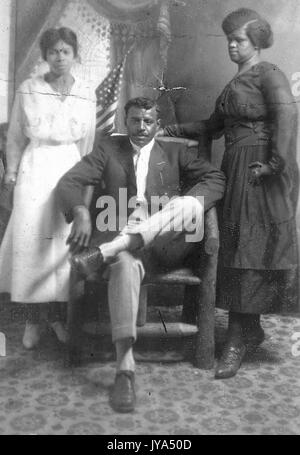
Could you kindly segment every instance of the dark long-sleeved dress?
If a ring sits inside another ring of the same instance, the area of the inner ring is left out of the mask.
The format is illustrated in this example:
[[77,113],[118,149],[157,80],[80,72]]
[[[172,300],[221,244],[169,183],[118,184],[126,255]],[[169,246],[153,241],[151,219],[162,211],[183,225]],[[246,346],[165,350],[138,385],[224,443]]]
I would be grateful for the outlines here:
[[[170,126],[165,128],[166,134],[190,137],[195,137],[206,134],[212,137],[217,134],[223,133],[225,137],[225,151],[221,167],[227,178],[227,187],[220,211],[219,217],[221,240],[218,285],[218,306],[231,311],[247,313],[262,313],[299,310],[298,291],[298,255],[295,217],[299,184],[298,168],[296,160],[297,127],[298,123],[297,107],[286,78],[279,68],[269,62],[260,62],[245,72],[233,78],[226,86],[217,100],[214,113],[208,120],[194,123]],[[259,186],[249,183],[249,164],[255,161],[267,163],[272,167],[272,175],[262,177]]]

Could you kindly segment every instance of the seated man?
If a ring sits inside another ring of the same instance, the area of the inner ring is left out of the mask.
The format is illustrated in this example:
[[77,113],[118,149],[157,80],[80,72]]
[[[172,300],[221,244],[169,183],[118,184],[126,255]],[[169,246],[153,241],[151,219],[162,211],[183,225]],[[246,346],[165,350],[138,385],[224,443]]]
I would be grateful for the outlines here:
[[[62,177],[57,188],[57,194],[66,217],[74,223],[68,240],[73,254],[71,261],[79,273],[85,276],[103,268],[108,277],[108,297],[113,341],[116,347],[116,377],[111,399],[112,408],[120,412],[133,411],[135,404],[134,375],[135,366],[132,349],[136,336],[136,325],[140,288],[145,272],[154,262],[169,266],[177,266],[202,238],[203,211],[209,209],[223,196],[225,181],[223,174],[202,158],[196,158],[183,143],[157,143],[154,138],[160,126],[157,104],[148,98],[134,98],[125,105],[125,122],[129,136],[112,136],[105,139],[97,137],[92,151]],[[106,188],[102,207],[111,203],[117,215],[112,217],[112,210],[100,213],[97,225],[98,231],[104,229],[104,220],[108,220],[106,232],[94,232],[92,240],[93,247],[88,248],[91,229],[90,214],[83,201],[82,188],[87,185],[96,185],[100,183]],[[103,243],[107,236],[114,236],[113,240]]]

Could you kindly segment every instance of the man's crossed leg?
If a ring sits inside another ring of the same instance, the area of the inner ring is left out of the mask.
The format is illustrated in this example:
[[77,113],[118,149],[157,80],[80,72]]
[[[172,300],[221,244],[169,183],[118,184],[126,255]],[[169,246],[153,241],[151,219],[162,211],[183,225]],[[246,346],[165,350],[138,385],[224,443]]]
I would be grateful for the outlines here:
[[147,269],[147,259],[153,255],[163,265],[170,267],[175,267],[181,263],[194,247],[195,243],[201,241],[203,234],[203,206],[197,198],[190,196],[173,198],[162,210],[147,218],[140,215],[142,211],[138,212],[140,222],[135,222],[134,217],[131,217],[132,222],[113,240],[73,256],[72,265],[81,275],[88,275],[106,265],[108,277],[108,297],[112,331],[112,338],[116,348],[116,375],[114,387],[111,396],[111,405],[117,412],[129,412],[134,409],[136,400],[134,382],[135,365],[132,348],[137,336],[136,326],[141,284]]

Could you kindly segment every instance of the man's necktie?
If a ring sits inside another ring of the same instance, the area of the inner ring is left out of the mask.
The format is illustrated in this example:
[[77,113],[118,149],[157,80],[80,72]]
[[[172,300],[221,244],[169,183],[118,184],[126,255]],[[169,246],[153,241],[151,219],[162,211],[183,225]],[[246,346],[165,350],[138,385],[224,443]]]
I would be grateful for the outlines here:
[[137,176],[138,163],[140,159],[141,155],[141,151],[136,151],[135,154],[134,167],[135,173]]

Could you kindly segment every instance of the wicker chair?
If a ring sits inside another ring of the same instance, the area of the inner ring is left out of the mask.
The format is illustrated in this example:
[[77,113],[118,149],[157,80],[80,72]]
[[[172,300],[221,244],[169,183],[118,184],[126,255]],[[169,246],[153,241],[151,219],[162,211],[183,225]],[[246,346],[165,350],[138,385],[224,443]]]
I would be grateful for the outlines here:
[[[143,336],[158,337],[192,336],[194,347],[194,366],[203,369],[211,369],[214,365],[214,323],[216,288],[216,278],[219,241],[219,235],[216,209],[213,207],[205,213],[204,222],[204,239],[199,243],[195,245],[195,250],[186,263],[182,268],[162,271],[158,271],[154,274],[146,274],[142,284],[137,322],[137,328],[138,338]],[[90,277],[85,281],[79,278],[74,270],[71,270],[70,296],[68,306],[68,318],[69,342],[67,348],[67,363],[72,365],[77,363],[80,357],[82,326],[82,308],[86,285],[87,280],[89,287],[94,286],[94,291],[97,296],[97,287],[103,278],[97,275]],[[172,286],[185,285],[181,322],[164,324],[164,322],[152,323],[147,322],[147,316],[148,286],[154,286],[162,284]],[[159,138],[170,141],[186,141],[191,152],[198,153],[198,142],[185,139],[169,138]],[[97,334],[106,334],[110,332],[110,325],[104,322],[97,323]]]

